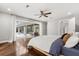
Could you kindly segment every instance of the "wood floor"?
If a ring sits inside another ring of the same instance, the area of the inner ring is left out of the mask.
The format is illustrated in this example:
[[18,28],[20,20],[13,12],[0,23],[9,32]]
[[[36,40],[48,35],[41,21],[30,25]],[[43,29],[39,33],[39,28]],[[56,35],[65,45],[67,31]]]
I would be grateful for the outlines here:
[[8,42],[0,44],[0,56],[15,56],[16,54],[15,48],[15,44],[13,43],[9,43]]
[[[16,56],[16,43],[14,42],[15,43],[10,43],[7,42],[0,44],[0,56]],[[27,53],[22,55],[23,56],[34,56],[29,53]]]
[[[16,43],[15,42],[11,43],[6,42],[1,44],[0,45],[0,56],[17,56],[16,53]],[[33,49],[28,49],[28,52],[20,56],[48,56],[44,54],[39,51],[38,49],[32,48]],[[26,48],[27,48],[27,47],[26,46]]]

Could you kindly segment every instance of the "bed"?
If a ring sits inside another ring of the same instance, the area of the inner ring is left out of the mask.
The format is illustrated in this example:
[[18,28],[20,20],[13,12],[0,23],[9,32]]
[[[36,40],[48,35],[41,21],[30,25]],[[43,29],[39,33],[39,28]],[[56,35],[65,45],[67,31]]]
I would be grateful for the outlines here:
[[52,43],[53,42],[59,37],[61,36],[59,35],[55,35],[51,36],[53,35],[49,35],[47,36],[39,36],[31,39],[28,45],[29,47],[28,46],[29,53],[32,53],[32,55],[43,56],[52,56],[49,54],[49,50]]
[[[50,35],[46,36],[41,36],[31,39],[28,45],[29,54],[30,52],[33,56],[33,54],[36,56],[52,56],[49,54],[49,50],[52,43],[59,37],[61,36],[59,35],[55,35],[51,36],[53,35]],[[63,54],[59,56],[79,56],[79,50],[69,47],[72,46],[74,42],[73,38],[72,40],[67,40],[69,41],[66,43],[70,43],[67,45],[63,46],[62,53],[63,51]],[[78,41],[75,39],[74,37],[75,41]],[[71,41],[71,43],[69,42]],[[72,41],[73,41],[73,42],[72,43]]]

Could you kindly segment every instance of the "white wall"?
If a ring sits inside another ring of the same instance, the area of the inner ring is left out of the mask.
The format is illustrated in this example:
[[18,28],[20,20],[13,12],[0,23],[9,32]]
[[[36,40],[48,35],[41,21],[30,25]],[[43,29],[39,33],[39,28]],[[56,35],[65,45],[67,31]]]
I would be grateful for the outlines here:
[[[63,29],[64,28],[65,28],[64,32],[65,31],[66,32],[75,32],[75,17],[73,17],[69,18],[65,19],[67,18],[63,19],[61,19],[53,21],[49,21],[47,27],[47,34],[50,35],[58,35],[63,34]],[[63,21],[63,24],[59,23],[62,21]],[[64,27],[64,25],[66,24],[68,26]],[[61,33],[60,34],[60,32],[61,32]],[[62,28],[62,27],[63,27],[63,28]]]
[[50,21],[52,22],[49,21],[47,25],[47,34],[50,35],[58,35],[58,22],[56,21]]
[[13,25],[14,21],[14,17],[8,14],[2,13],[0,13],[0,42],[8,41],[12,41],[14,37],[13,34],[14,36],[14,29],[13,31],[14,23]]
[[[15,34],[16,30],[15,25],[16,25],[15,21],[18,20],[26,20],[26,19],[19,17],[7,14],[3,13],[0,13],[0,42],[5,41],[13,41],[11,40],[15,39]],[[59,27],[60,29],[59,25],[59,21],[49,21],[47,24],[47,34],[50,35],[58,35],[59,33]],[[72,28],[76,28],[74,27],[75,25],[74,21],[76,21],[74,19],[76,18],[71,18],[72,19],[70,20],[70,17],[68,20],[71,22],[68,23],[70,23],[69,28],[69,32],[76,30]],[[45,32],[46,31],[42,29],[43,27],[41,23],[40,24],[40,32],[42,35],[44,31]]]
[[[14,40],[16,40],[16,20],[30,20],[28,19],[27,19],[20,17],[8,14],[4,13],[1,13],[0,11],[0,43],[8,41],[11,42]],[[42,36],[44,31],[45,32],[43,29],[42,23],[38,23],[40,24],[40,33]]]

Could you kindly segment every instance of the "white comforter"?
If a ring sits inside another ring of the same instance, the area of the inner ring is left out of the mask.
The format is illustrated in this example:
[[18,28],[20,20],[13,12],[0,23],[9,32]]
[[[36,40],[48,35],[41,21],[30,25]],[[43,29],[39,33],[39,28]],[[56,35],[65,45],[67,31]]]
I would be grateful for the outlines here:
[[46,36],[42,36],[36,37],[31,39],[28,45],[31,45],[39,48],[44,51],[49,52],[50,47],[52,43],[53,42],[60,36],[58,35],[50,35]]
[[[34,38],[31,39],[28,45],[31,45],[39,48],[44,51],[49,52],[51,44],[58,38],[61,36],[59,35],[49,35],[47,36],[41,36]],[[65,47],[70,48],[74,46],[79,42],[79,38],[75,36],[71,36],[73,37],[69,38],[65,45]]]

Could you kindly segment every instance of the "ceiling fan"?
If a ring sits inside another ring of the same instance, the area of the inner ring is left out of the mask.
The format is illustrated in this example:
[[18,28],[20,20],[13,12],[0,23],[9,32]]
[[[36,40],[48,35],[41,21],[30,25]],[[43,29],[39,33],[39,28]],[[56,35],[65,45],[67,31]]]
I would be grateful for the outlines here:
[[49,10],[43,10],[45,11],[40,11],[40,14],[35,15],[40,17],[39,18],[43,17],[41,16],[47,17],[49,17],[47,16],[53,13],[48,11]]

